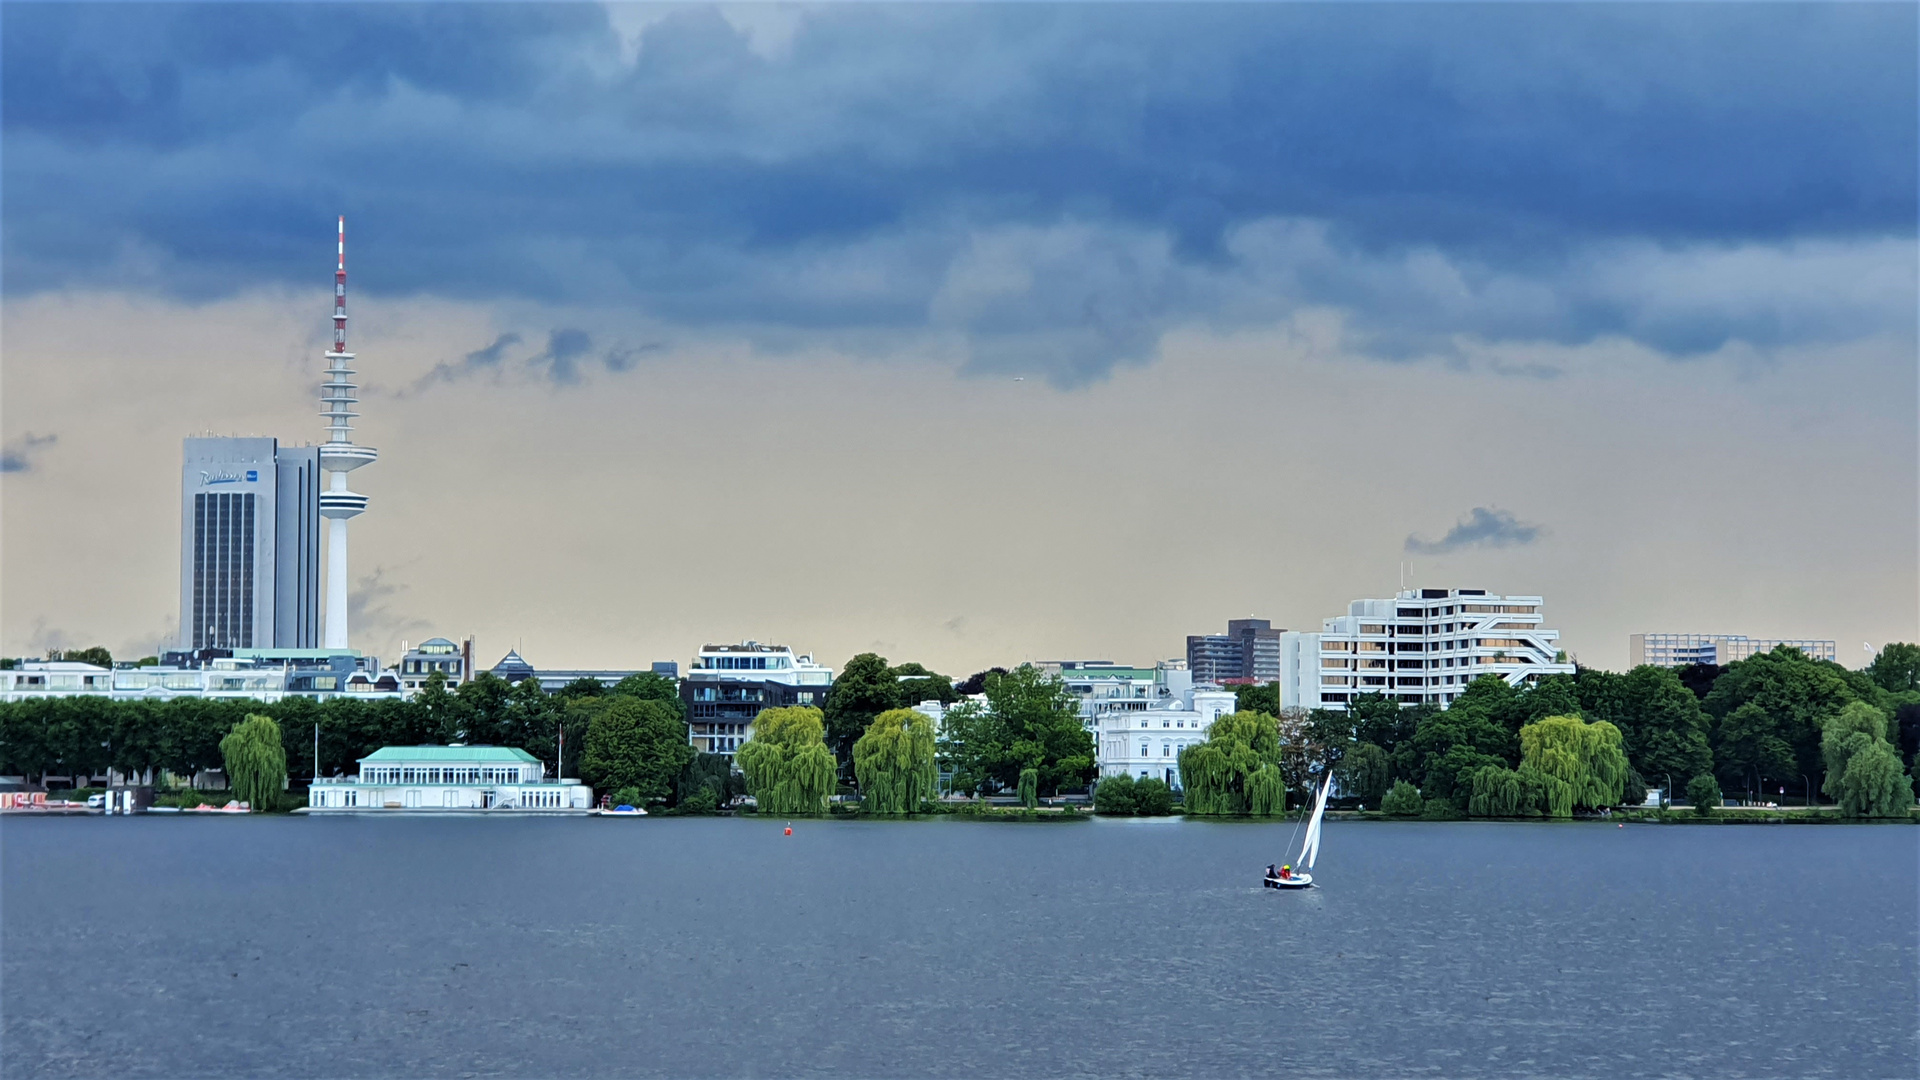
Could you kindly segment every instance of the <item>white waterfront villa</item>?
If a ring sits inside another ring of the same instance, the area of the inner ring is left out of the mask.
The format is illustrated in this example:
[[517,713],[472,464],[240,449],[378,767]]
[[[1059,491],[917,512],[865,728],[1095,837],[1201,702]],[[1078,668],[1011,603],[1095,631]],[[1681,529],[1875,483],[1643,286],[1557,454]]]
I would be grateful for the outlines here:
[[477,811],[583,812],[591,808],[591,789],[575,779],[547,780],[542,762],[522,749],[491,746],[426,746],[385,747],[360,760],[358,776],[316,779],[309,792],[309,812],[422,811]]
[[1207,739],[1207,728],[1221,716],[1235,712],[1235,693],[1210,684],[1196,684],[1186,665],[1160,665],[1144,709],[1131,696],[1103,704],[1088,724],[1096,739],[1097,764],[1101,778],[1127,774],[1138,779],[1158,778],[1177,790],[1182,787],[1178,762],[1180,750]]

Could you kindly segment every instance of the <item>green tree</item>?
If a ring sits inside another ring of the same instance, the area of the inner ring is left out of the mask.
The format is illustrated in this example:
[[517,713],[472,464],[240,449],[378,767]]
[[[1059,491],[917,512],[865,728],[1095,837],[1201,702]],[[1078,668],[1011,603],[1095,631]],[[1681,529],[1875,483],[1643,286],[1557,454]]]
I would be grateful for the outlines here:
[[1527,807],[1525,801],[1526,789],[1518,773],[1501,765],[1481,767],[1473,772],[1469,779],[1471,791],[1467,812],[1473,817],[1519,817]]
[[1821,745],[1825,775],[1822,791],[1837,801],[1851,757],[1870,746],[1885,743],[1888,728],[1886,714],[1872,705],[1855,700],[1824,721]]
[[1136,782],[1130,774],[1121,774],[1100,778],[1094,788],[1094,809],[1096,813],[1113,816],[1131,816],[1136,813],[1137,805],[1135,794]]
[[564,701],[588,698],[597,698],[607,694],[607,688],[600,680],[591,676],[581,676],[569,682],[555,692],[554,696]]
[[1017,791],[1020,803],[1029,810],[1038,806],[1039,772],[1037,768],[1029,767],[1021,770],[1018,777]]
[[109,650],[100,644],[91,647],[50,652],[47,659],[86,663],[109,669],[113,667],[113,659]]
[[1093,739],[1079,718],[1079,700],[1062,681],[1025,664],[1011,672],[985,675],[985,703],[963,702],[947,713],[940,751],[944,766],[953,770],[953,789],[972,792],[1015,789],[1021,769],[1036,768],[1040,795],[1085,785],[1095,775]]
[[837,761],[850,761],[852,747],[879,714],[903,706],[900,684],[885,659],[873,653],[862,653],[849,660],[830,688],[825,705],[825,738]]
[[513,685],[506,705],[500,742],[505,745],[517,747],[541,759],[556,777],[565,774],[557,758],[559,732],[563,707],[560,701],[546,693],[537,678],[527,677]]
[[602,792],[633,788],[648,802],[663,802],[671,795],[673,783],[696,753],[687,742],[685,727],[674,710],[660,701],[614,696],[590,720],[580,764],[582,779]]
[[1178,761],[1188,814],[1202,815],[1237,815],[1249,812],[1247,778],[1264,767],[1273,767],[1277,776],[1281,752],[1276,718],[1262,713],[1238,712],[1217,718],[1208,729],[1206,740],[1181,749]]
[[820,709],[802,706],[763,709],[755,719],[752,735],[735,757],[745,775],[747,786],[762,812],[780,815],[825,814],[836,783],[837,763],[826,745],[824,717]]
[[656,672],[646,671],[624,677],[609,691],[612,695],[633,697],[638,699],[657,701],[667,706],[684,722],[686,718],[686,706],[674,681]]
[[1134,785],[1135,812],[1142,816],[1167,816],[1173,812],[1173,792],[1166,782],[1158,778],[1149,777],[1138,781]]
[[[1719,774],[1735,781],[1745,781],[1742,785],[1750,790],[1768,779],[1784,780],[1801,772],[1794,750],[1778,720],[1757,701],[1748,701],[1732,711],[1720,724],[1717,731],[1717,746],[1714,756]],[[1818,772],[1819,768],[1811,768],[1807,772]]]
[[1458,809],[1466,810],[1472,790],[1460,778],[1488,765],[1512,765],[1515,759],[1515,735],[1505,725],[1505,720],[1524,715],[1510,687],[1499,676],[1481,676],[1448,709],[1421,711],[1414,734],[1398,748],[1397,754],[1402,760],[1395,773],[1413,779],[1424,797],[1452,799]]
[[471,680],[458,686],[455,692],[464,724],[460,737],[469,743],[493,745],[508,744],[509,718],[513,688],[512,684],[488,671],[482,671]]
[[1723,797],[1716,779],[1711,773],[1701,773],[1690,780],[1686,788],[1686,795],[1696,814],[1705,815],[1710,813],[1721,805]]
[[1618,805],[1629,769],[1618,729],[1608,722],[1586,723],[1576,716],[1554,716],[1527,725],[1519,731],[1523,769],[1532,769],[1548,780],[1546,810],[1553,817],[1569,817],[1576,806],[1594,809]]
[[1261,712],[1274,716],[1280,715],[1280,704],[1278,683],[1265,683],[1236,685],[1233,689],[1236,700],[1236,711],[1251,712]]
[[[1818,777],[1823,768],[1820,742],[1825,719],[1866,694],[1880,692],[1868,677],[1828,662],[1814,661],[1796,649],[1784,646],[1728,665],[1702,703],[1716,722],[1714,752],[1721,776],[1756,782],[1806,775]],[[1756,705],[1770,721],[1762,734],[1752,715],[1732,728],[1734,738],[1728,738],[1728,722],[1739,709],[1748,704]]]
[[1920,691],[1920,644],[1906,643],[1890,643],[1881,650],[1865,671],[1877,685],[1890,692],[1903,692]]
[[1285,814],[1289,785],[1284,771],[1275,765],[1267,764],[1260,767],[1247,776],[1245,782],[1247,812],[1256,817],[1270,817]]
[[929,700],[938,700],[944,704],[952,704],[958,701],[960,696],[951,678],[932,671],[917,663],[909,662],[894,666],[892,671],[898,681],[902,706],[907,707]]
[[914,814],[936,797],[935,736],[931,721],[923,714],[910,709],[892,709],[878,715],[853,747],[856,775],[862,795],[862,809],[881,814]]
[[1901,769],[1899,759],[1884,741],[1871,741],[1849,757],[1839,786],[1838,801],[1843,814],[1854,817],[1907,817],[1915,803],[1912,783]]
[[287,778],[285,753],[279,726],[270,716],[251,714],[232,729],[219,745],[229,785],[236,799],[247,803],[256,812],[277,809]]
[[1381,809],[1385,814],[1393,816],[1415,816],[1422,812],[1424,805],[1417,788],[1405,779],[1395,783],[1382,800]]
[[735,795],[746,794],[744,779],[734,771],[732,757],[723,754],[700,752],[694,757],[683,770],[675,785],[676,805],[691,812],[704,812],[701,791],[711,791],[714,808],[729,803]]
[[1335,770],[1336,777],[1343,791],[1358,798],[1365,804],[1377,805],[1388,789],[1391,781],[1391,767],[1387,753],[1382,747],[1370,742],[1361,742],[1343,756]]

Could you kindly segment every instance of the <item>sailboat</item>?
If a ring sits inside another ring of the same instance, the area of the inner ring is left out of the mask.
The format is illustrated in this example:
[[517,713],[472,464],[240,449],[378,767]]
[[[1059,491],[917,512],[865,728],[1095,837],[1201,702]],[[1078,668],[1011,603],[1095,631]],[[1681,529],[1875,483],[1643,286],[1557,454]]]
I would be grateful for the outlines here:
[[1332,774],[1329,770],[1317,795],[1297,861],[1299,869],[1288,867],[1278,872],[1270,871],[1263,881],[1265,887],[1279,889],[1301,889],[1313,887],[1313,878],[1310,872],[1316,860],[1320,841],[1322,821],[1330,789]]

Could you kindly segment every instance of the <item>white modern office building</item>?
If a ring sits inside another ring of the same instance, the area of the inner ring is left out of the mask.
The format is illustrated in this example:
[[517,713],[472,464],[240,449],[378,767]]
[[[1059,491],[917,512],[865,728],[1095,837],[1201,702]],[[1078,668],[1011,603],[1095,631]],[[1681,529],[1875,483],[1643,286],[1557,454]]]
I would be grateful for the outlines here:
[[548,780],[542,762],[519,748],[454,746],[387,746],[360,760],[358,775],[314,780],[309,791],[309,813],[387,811],[502,811],[544,813],[583,813],[591,808],[592,789],[573,779]]
[[1177,758],[1182,748],[1207,739],[1207,729],[1218,717],[1236,711],[1235,693],[1209,684],[1194,684],[1191,671],[1182,663],[1160,666],[1144,707],[1135,707],[1132,699],[1117,700],[1098,710],[1088,723],[1096,743],[1096,763],[1101,777],[1128,775],[1137,779],[1158,778],[1177,789],[1181,787]]
[[324,650],[235,650],[235,656],[216,658],[196,667],[172,666],[121,667],[110,670],[82,662],[29,660],[0,673],[0,701],[97,695],[120,701],[140,700],[162,702],[181,697],[216,699],[252,699],[272,704],[290,696],[322,699],[343,696],[369,699],[400,698],[405,694],[392,672],[369,671],[358,655]]
[[1472,589],[1405,589],[1392,598],[1353,600],[1347,615],[1324,620],[1319,633],[1291,632],[1282,635],[1280,693],[1281,707],[1344,709],[1357,696],[1375,692],[1408,704],[1450,704],[1477,677],[1493,673],[1516,686],[1576,670],[1558,646],[1559,631],[1544,628],[1541,596],[1503,596]]
[[791,648],[749,640],[739,644],[709,644],[702,647],[680,684],[681,698],[687,706],[690,744],[704,752],[732,755],[751,738],[753,719],[765,708],[793,706],[824,707],[833,682],[833,669],[815,662],[810,654],[795,654]]
[[1680,634],[1675,633],[1638,633],[1630,635],[1630,666],[1648,665],[1675,668],[1696,664],[1725,665],[1783,647],[1794,647],[1813,659],[1837,662],[1837,642],[1829,639],[1753,638],[1742,635]]

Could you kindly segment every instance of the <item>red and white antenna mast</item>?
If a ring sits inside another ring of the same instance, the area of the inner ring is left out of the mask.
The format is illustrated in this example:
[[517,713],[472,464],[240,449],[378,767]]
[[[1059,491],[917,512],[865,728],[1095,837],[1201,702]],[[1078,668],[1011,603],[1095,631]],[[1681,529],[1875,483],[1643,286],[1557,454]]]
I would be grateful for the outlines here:
[[346,353],[346,281],[347,277],[344,261],[344,215],[339,217],[338,250],[338,267],[336,273],[336,302],[334,314],[334,353]]
[[327,355],[326,381],[321,386],[322,415],[328,422],[328,440],[319,447],[319,466],[331,474],[329,487],[319,494],[319,509],[329,526],[324,642],[327,649],[344,650],[349,646],[348,603],[347,522],[367,509],[368,498],[347,488],[347,473],[377,460],[377,450],[351,442],[351,420],[357,417],[357,385],[351,381],[353,356],[346,346],[346,274],[344,258],[344,215],[339,220],[333,347]]

